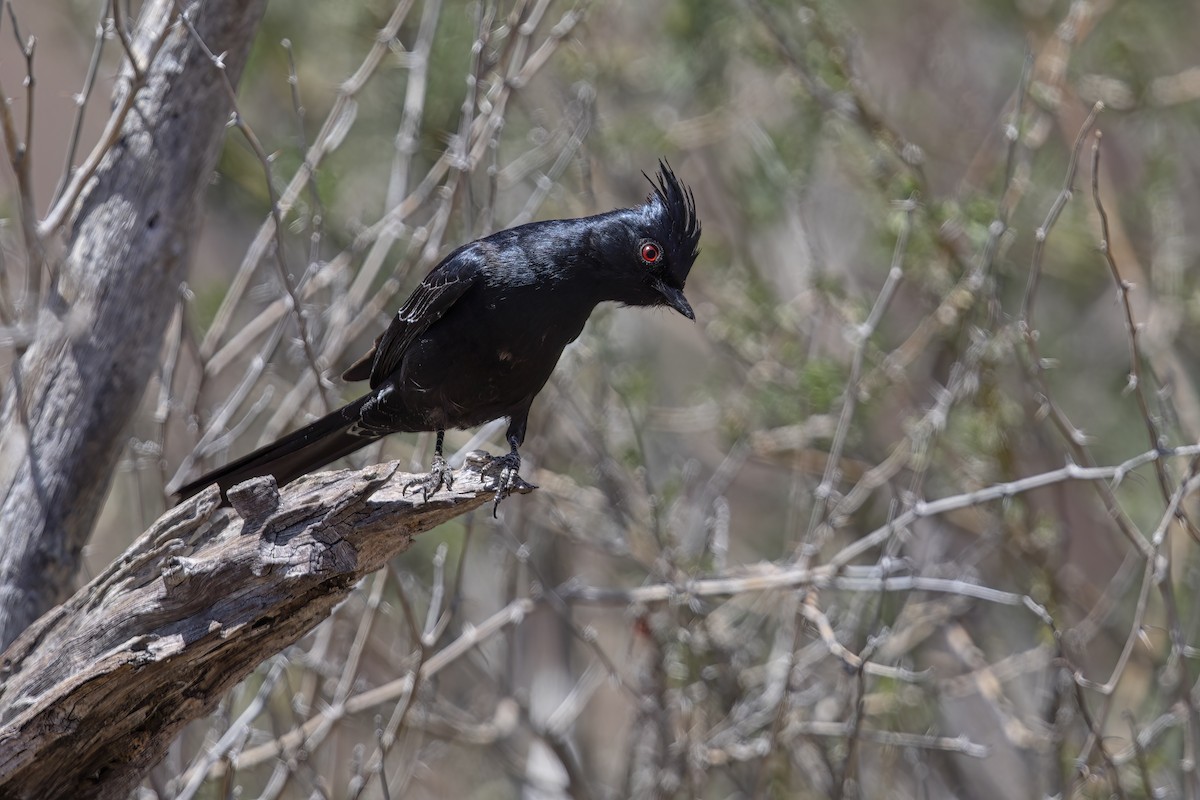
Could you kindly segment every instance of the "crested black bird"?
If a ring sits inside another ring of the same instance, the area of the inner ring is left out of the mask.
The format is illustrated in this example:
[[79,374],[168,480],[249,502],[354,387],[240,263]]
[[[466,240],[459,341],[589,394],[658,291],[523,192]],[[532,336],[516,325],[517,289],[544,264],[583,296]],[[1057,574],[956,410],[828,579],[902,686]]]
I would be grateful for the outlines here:
[[458,248],[433,268],[412,293],[370,351],[342,374],[345,381],[369,380],[370,392],[307,426],[182,486],[176,493],[181,501],[215,482],[223,493],[237,482],[272,474],[281,486],[393,432],[436,431],[436,445],[432,471],[422,485],[427,495],[453,480],[442,453],[446,428],[471,428],[501,417],[509,420],[506,436],[511,452],[496,459],[502,471],[497,503],[517,476],[531,403],[549,378],[564,348],[578,337],[595,306],[608,300],[631,306],[667,306],[694,320],[694,314],[682,290],[699,249],[700,226],[692,193],[662,161],[652,190],[644,204],[584,218],[542,221],[503,230]]

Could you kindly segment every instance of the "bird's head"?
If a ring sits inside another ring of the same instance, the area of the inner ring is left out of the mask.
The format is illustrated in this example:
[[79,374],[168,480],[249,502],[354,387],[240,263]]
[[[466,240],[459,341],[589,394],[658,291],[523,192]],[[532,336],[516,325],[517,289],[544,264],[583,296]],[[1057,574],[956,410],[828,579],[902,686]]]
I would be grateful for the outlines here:
[[615,226],[607,230],[603,247],[609,264],[620,277],[622,292],[618,300],[630,305],[649,306],[667,305],[692,320],[695,314],[683,293],[685,281],[697,256],[701,230],[692,193],[675,175],[665,161],[661,161],[656,181],[646,176],[654,188],[644,204],[614,213]]

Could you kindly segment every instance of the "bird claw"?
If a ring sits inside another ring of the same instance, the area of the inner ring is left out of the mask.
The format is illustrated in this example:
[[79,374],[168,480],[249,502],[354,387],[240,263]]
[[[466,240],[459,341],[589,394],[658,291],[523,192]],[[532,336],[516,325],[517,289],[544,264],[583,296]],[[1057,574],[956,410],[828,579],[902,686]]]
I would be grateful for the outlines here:
[[497,473],[497,487],[493,505],[493,517],[497,519],[498,511],[501,500],[510,495],[513,490],[526,483],[519,476],[521,461],[519,454],[515,450],[505,455],[493,458],[490,464],[486,465],[484,473]]
[[422,493],[423,501],[428,501],[430,495],[434,494],[443,487],[453,489],[453,472],[441,455],[435,455],[430,470],[426,475],[418,477],[404,485],[402,492],[406,493],[412,488],[420,488]]

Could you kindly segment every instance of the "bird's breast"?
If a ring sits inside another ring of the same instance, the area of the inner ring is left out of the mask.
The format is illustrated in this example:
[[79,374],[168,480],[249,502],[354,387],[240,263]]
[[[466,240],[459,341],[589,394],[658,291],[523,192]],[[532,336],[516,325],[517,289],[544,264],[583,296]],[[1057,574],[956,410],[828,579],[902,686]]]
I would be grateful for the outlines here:
[[548,380],[565,346],[579,335],[591,310],[556,303],[553,292],[522,291],[518,288],[486,298],[465,297],[426,331],[406,352],[395,387],[414,417],[447,427],[471,427],[525,409]]

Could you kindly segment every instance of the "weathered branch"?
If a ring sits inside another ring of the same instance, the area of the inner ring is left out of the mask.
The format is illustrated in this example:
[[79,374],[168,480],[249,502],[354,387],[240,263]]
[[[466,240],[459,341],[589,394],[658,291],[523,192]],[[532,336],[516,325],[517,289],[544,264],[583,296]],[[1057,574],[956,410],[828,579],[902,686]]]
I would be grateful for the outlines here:
[[487,454],[474,453],[455,475],[453,487],[424,499],[419,492],[407,492],[396,463],[311,475],[279,490],[269,477],[246,482],[229,493],[233,508],[221,508],[215,487],[167,512],[112,565],[68,600],[31,625],[0,657],[0,794],[6,798],[124,798],[159,759],[183,725],[209,712],[224,693],[262,661],[291,644],[324,619],[360,579],[408,548],[416,535],[492,500],[499,478],[486,470]]

